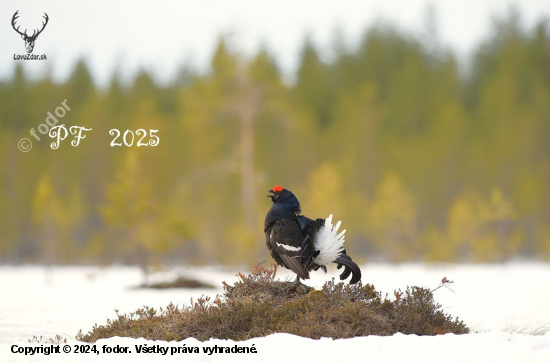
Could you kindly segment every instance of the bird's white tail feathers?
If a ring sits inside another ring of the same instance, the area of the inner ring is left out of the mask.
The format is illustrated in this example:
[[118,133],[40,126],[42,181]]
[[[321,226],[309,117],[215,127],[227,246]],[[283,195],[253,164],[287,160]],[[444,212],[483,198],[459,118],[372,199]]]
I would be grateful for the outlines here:
[[338,230],[341,224],[340,220],[333,227],[332,222],[332,213],[325,221],[324,225],[319,229],[314,242],[315,248],[320,251],[319,255],[314,259],[316,264],[325,266],[337,259],[342,252],[345,239],[345,229],[338,234]]

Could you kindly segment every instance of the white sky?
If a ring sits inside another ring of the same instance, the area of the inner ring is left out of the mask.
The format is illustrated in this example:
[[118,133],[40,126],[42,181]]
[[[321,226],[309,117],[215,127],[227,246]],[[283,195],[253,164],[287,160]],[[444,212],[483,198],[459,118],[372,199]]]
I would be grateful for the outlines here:
[[43,11],[50,16],[49,24],[37,40],[33,54],[47,54],[48,61],[23,61],[29,74],[39,77],[49,70],[57,81],[66,79],[78,57],[85,57],[98,84],[104,86],[116,68],[127,81],[140,67],[150,71],[161,82],[170,82],[183,64],[188,64],[200,71],[208,70],[210,58],[220,34],[230,34],[235,45],[244,54],[250,56],[263,46],[272,52],[287,79],[291,79],[298,63],[299,51],[307,34],[321,49],[328,49],[333,43],[336,28],[344,34],[349,46],[355,45],[365,30],[379,20],[391,23],[403,30],[415,34],[425,33],[425,21],[430,5],[435,12],[438,37],[441,43],[454,49],[463,59],[491,32],[491,18],[507,14],[511,3],[520,10],[523,25],[529,29],[540,19],[550,17],[550,0],[393,0],[375,1],[343,0],[337,1],[315,0],[190,0],[120,1],[106,0],[84,1],[66,0],[44,1],[23,1],[1,0],[0,5],[0,79],[6,79],[12,76],[15,63],[14,54],[25,54],[24,42],[11,26],[11,17],[19,9],[21,29],[41,27]]

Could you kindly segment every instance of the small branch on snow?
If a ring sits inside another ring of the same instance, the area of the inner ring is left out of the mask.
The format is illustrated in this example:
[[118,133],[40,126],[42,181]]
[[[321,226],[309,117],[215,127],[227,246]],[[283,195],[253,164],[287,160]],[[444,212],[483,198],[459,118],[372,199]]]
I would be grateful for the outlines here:
[[441,281],[439,285],[435,289],[431,290],[432,293],[441,288],[442,287],[444,287],[448,289],[454,293],[454,291],[448,286],[453,283],[454,283],[454,281],[450,281],[445,276]]

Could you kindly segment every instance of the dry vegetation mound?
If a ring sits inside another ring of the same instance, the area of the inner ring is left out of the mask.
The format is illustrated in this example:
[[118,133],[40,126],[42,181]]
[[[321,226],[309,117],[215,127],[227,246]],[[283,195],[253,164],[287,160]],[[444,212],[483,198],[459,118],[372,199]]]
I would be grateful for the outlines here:
[[87,334],[79,333],[77,339],[87,342],[94,342],[99,339],[118,336],[159,340],[181,340],[192,337],[202,341],[212,338],[222,339],[243,340],[281,332],[317,339],[321,337],[344,338],[372,335],[392,335],[398,332],[406,334],[433,335],[450,333],[461,334],[470,332],[464,323],[441,311],[441,305],[435,302],[431,289],[409,286],[405,292],[396,292],[396,300],[390,300],[368,284],[349,285],[332,281],[327,282],[320,291],[304,285],[293,286],[292,282],[275,280],[276,266],[267,269],[257,266],[248,276],[238,273],[240,280],[231,287],[224,282],[224,294],[213,299],[203,297],[185,307],[180,308],[171,304],[165,309],[158,311],[147,307],[128,314],[117,314],[117,318],[101,326],[96,325]]

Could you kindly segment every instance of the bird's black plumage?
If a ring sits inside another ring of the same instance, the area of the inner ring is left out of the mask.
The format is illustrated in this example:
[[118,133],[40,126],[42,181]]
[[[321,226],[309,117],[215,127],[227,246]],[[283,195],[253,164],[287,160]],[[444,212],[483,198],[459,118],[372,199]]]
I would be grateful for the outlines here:
[[[314,259],[321,253],[316,247],[317,235],[325,223],[324,219],[313,220],[301,215],[301,209],[299,201],[292,192],[279,186],[270,191],[273,204],[266,216],[264,227],[266,238],[266,244],[273,258],[278,264],[291,270],[297,274],[299,278],[309,279],[309,271],[321,268],[326,272],[326,266],[317,264]],[[332,262],[338,263],[338,268],[345,266],[344,272],[339,276],[343,280],[353,274],[350,283],[357,283],[361,277],[361,272],[359,268],[346,253],[343,249]]]
[[273,205],[266,215],[264,229],[266,237],[266,244],[274,260],[280,265],[290,269],[303,279],[309,278],[309,272],[299,261],[301,244],[306,236],[298,222],[298,218],[301,211],[299,202],[292,192],[285,189],[270,196],[273,202]]
[[283,263],[281,264],[290,269],[297,274],[301,279],[309,279],[309,272],[305,265],[301,263],[300,259],[301,255],[301,243],[305,237],[305,235],[295,220],[289,219],[281,219],[274,223],[270,230],[269,237],[269,242],[271,247],[272,255],[276,255]]

